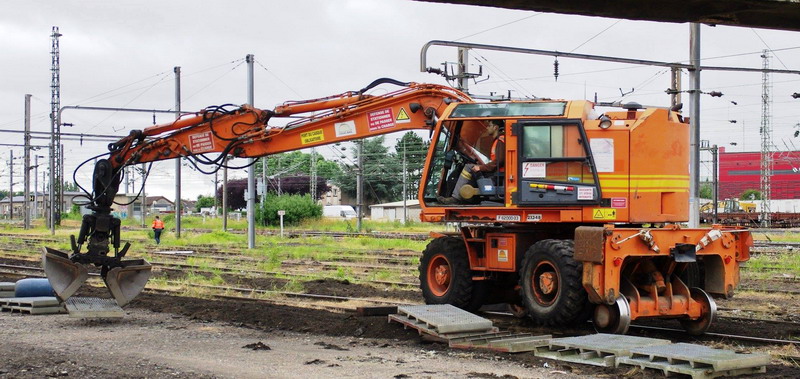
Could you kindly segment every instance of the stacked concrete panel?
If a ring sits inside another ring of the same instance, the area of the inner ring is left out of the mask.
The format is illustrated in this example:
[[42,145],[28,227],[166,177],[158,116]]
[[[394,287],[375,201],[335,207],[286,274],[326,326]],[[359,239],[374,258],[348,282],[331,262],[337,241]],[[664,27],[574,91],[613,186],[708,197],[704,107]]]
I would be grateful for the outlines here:
[[699,345],[672,342],[668,340],[612,334],[598,334],[575,337],[553,338],[549,335],[540,336],[502,331],[492,325],[492,321],[448,305],[427,305],[423,306],[399,306],[397,314],[388,315],[390,320],[418,330],[421,335],[448,343],[450,347],[462,349],[480,349],[513,353],[532,352],[535,356],[562,361],[608,367],[626,365],[656,370],[666,375],[677,374],[689,375],[696,379],[759,373],[764,373],[769,362],[769,354],[744,354],[726,350],[714,349]]

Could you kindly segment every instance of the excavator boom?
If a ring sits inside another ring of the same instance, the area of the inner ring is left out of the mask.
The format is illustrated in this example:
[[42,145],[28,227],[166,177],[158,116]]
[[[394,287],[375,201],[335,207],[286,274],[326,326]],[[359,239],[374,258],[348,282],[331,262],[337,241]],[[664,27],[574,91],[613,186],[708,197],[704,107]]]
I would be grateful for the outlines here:
[[[379,79],[362,89],[320,99],[284,103],[273,110],[261,110],[248,105],[211,107],[168,123],[134,131],[117,142],[109,144],[109,158],[96,161],[94,170],[90,209],[94,212],[83,217],[79,236],[71,238],[72,252],[68,254],[54,249],[44,248],[43,263],[46,274],[58,297],[69,304],[68,300],[88,277],[87,265],[97,266],[118,307],[126,305],[143,290],[151,272],[151,265],[142,259],[123,260],[131,244],[120,245],[120,220],[110,214],[125,166],[184,157],[196,166],[209,165],[219,169],[224,163],[224,156],[257,157],[406,130],[433,128],[437,119],[449,104],[470,100],[469,96],[452,88],[430,84],[403,83],[390,79]],[[365,94],[379,84],[392,84],[402,86],[398,90],[377,96]],[[285,126],[269,126],[270,119],[293,117]],[[216,157],[205,157],[216,152]]]

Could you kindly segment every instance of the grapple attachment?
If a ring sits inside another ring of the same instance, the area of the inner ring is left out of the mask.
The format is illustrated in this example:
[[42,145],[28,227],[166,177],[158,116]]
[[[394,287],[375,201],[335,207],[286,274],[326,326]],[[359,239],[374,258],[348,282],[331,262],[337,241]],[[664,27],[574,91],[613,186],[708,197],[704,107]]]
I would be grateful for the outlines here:
[[[135,259],[109,263],[101,266],[101,275],[113,298],[120,307],[125,306],[143,290],[150,276],[152,266],[143,259]],[[83,260],[86,256],[76,255],[70,256],[60,251],[49,248],[44,248],[43,255],[43,267],[46,275],[57,297],[63,302],[75,294],[88,277],[88,271],[84,263],[74,262]]]
[[67,254],[57,250],[45,247],[43,251],[42,263],[45,274],[59,300],[63,302],[74,294],[88,278],[88,270],[82,265],[73,263]]
[[150,276],[152,267],[149,263],[142,259],[134,260],[122,261],[122,267],[116,267],[108,271],[104,279],[107,287],[120,307],[125,306],[143,290]]

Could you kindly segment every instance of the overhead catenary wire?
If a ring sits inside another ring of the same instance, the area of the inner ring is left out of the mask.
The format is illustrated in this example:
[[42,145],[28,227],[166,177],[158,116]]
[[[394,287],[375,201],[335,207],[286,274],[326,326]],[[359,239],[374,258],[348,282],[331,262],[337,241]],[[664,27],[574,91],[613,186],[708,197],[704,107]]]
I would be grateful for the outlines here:
[[518,83],[508,75],[496,65],[491,62],[481,54],[477,54],[476,60],[482,61],[491,66],[504,80],[512,86],[517,88],[515,89],[524,95],[523,96],[530,98],[537,98],[533,93],[529,91],[523,86]]
[[623,20],[619,19],[601,31],[597,33],[584,42],[579,45],[573,49],[569,51],[570,53],[574,52],[589,42],[593,40],[616,25]]
[[787,65],[783,62],[777,54],[775,54],[774,49],[773,51],[767,42],[766,42],[756,30],[752,28],[749,29],[759,38],[759,39],[764,45],[772,54],[781,64],[785,69],[788,69]]
[[[121,106],[120,108],[124,108],[131,104],[134,101],[165,80],[169,76],[162,76],[158,82],[154,83],[132,98]],[[90,131],[96,128],[109,119],[115,116],[118,112],[115,111],[111,113],[104,118],[88,129]]]
[[472,34],[455,39],[454,41],[458,41],[475,36],[494,30],[516,23],[535,17],[539,16],[543,13],[536,13],[531,15],[515,20],[508,22],[486,29],[480,31]]
[[[243,64],[246,62],[243,60],[237,60],[240,62],[229,70],[224,73],[213,80],[203,87],[199,89],[181,100],[185,102],[192,98],[221,79],[229,74],[234,71]],[[237,62],[238,61],[233,61],[228,64]],[[181,75],[185,77],[187,75]]]
[[269,73],[271,75],[283,85],[292,92],[296,95],[301,98],[303,97],[300,93],[290,86],[276,74],[265,66],[258,60],[256,58],[255,63],[258,64],[265,71]]

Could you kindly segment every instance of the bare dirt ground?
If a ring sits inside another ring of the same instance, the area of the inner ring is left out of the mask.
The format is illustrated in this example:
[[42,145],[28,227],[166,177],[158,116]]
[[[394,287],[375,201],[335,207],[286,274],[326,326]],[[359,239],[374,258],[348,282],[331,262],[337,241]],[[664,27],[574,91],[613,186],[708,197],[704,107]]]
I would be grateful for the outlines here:
[[66,315],[37,316],[0,313],[0,378],[70,377],[93,378],[117,377],[128,378],[286,377],[375,377],[416,378],[425,377],[528,378],[573,377],[602,374],[606,371],[592,368],[585,369],[551,362],[543,367],[545,361],[518,360],[509,355],[450,350],[440,344],[422,342],[416,333],[388,323],[385,317],[362,317],[349,314],[242,301],[208,300],[145,293],[127,308],[125,318],[118,321],[90,321],[70,318]]
[[30,316],[3,313],[0,317],[2,343],[0,349],[3,361],[0,365],[0,377],[28,378],[57,377],[103,378],[110,377],[133,378],[209,378],[222,377],[236,378],[363,377],[553,377],[553,370],[527,367],[520,362],[498,362],[504,358],[459,351],[450,351],[418,344],[415,340],[357,337],[338,337],[273,329],[256,329],[227,322],[205,321],[190,317],[138,309],[128,311],[124,320],[117,322],[89,322],[70,318],[66,315],[46,316]]
[[[126,318],[112,322],[93,322],[70,318],[66,315],[38,316],[0,313],[0,378],[82,377],[91,378],[120,377],[124,378],[289,377],[378,377],[411,378],[434,377],[504,378],[602,377],[649,378],[656,373],[621,369],[605,369],[536,358],[529,354],[510,354],[452,350],[441,344],[422,341],[416,332],[388,322],[385,316],[371,317],[290,305],[277,305],[238,299],[211,299],[179,296],[148,291],[140,296],[126,308]],[[374,286],[333,279],[320,279],[302,282],[304,292],[336,296],[377,298],[404,303],[422,303],[420,291],[394,288],[378,289]],[[720,308],[766,311],[784,321],[797,323],[800,312],[800,295],[744,291],[730,300],[716,299]],[[727,319],[715,321],[710,331],[782,339],[796,339],[800,332],[794,325]],[[560,336],[593,333],[589,325],[573,330],[549,330],[536,328],[525,320],[492,318],[496,326],[513,331]],[[242,287],[266,289],[283,287],[287,279],[223,274],[225,284]],[[800,365],[775,358],[763,378],[800,378]],[[717,339],[709,337],[695,338],[673,333],[637,331],[637,335],[717,346]],[[765,288],[800,290],[800,282],[759,280],[742,282],[746,286]],[[775,352],[730,341],[719,346],[744,351]],[[160,269],[153,275],[166,279],[179,279],[186,274]],[[103,289],[86,288],[78,295],[108,297]],[[677,321],[655,321],[646,324],[680,329]],[[30,261],[3,257],[0,263],[30,265]],[[800,356],[796,348],[778,352],[793,357]],[[764,318],[764,314],[743,312],[741,316]],[[19,278],[0,276],[0,281],[13,281]]]
[[[441,344],[424,342],[415,332],[387,322],[386,317],[363,317],[352,314],[239,300],[212,300],[151,293],[144,293],[126,308],[126,317],[118,321],[90,321],[70,318],[66,315],[33,316],[0,312],[0,378],[80,377],[85,378],[211,378],[288,377],[475,378],[551,378],[604,377],[649,378],[656,374],[637,370],[609,369],[544,360],[528,354],[513,354],[452,350]],[[311,283],[334,294],[348,293],[355,295],[367,290],[351,284],[328,280]],[[773,363],[764,377],[777,378],[798,377],[800,370]],[[101,289],[86,289],[83,295],[103,295]],[[9,278],[0,277],[0,281],[14,281]]]

